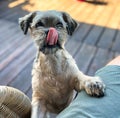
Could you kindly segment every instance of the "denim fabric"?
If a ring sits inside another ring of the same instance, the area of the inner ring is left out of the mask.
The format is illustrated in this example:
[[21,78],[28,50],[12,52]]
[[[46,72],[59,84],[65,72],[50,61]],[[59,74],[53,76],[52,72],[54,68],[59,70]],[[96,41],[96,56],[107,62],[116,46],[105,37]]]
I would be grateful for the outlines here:
[[98,76],[102,79],[106,86],[105,95],[104,97],[100,98],[90,97],[92,96],[87,95],[85,91],[80,92],[74,101],[64,110],[56,117],[59,118],[120,118],[120,66],[115,66],[111,65],[109,66],[105,66],[105,67],[101,69],[96,72],[96,76]]

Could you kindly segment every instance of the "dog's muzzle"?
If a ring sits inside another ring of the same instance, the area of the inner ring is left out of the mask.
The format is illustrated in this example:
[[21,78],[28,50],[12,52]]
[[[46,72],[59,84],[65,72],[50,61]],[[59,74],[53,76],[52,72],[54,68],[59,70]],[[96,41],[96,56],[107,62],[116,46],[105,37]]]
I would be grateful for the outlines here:
[[53,46],[57,44],[58,38],[58,33],[56,29],[52,27],[51,27],[48,32],[46,40],[46,42],[49,46]]

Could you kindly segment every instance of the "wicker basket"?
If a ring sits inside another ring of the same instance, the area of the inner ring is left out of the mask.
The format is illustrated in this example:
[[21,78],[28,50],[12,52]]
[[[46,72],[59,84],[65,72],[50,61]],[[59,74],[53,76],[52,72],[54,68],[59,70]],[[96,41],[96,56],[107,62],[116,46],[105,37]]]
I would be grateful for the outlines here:
[[18,90],[14,88],[5,86],[0,86],[0,118],[30,118],[31,104],[30,100],[29,99],[25,94]]

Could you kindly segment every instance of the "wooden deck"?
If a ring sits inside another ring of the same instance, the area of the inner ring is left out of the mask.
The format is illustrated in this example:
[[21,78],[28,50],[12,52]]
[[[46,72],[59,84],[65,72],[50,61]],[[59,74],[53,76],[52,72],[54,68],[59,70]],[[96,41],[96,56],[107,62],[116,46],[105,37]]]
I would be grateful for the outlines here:
[[[40,1],[36,0],[36,4],[32,2],[35,0],[25,1],[27,0],[21,0],[21,3],[16,3],[15,5],[16,0],[0,0],[0,85],[5,85],[14,87],[22,91],[31,98],[31,73],[32,65],[35,55],[36,50],[29,35],[24,36],[18,25],[18,18],[25,15],[30,11],[39,10],[45,10],[52,9],[63,10],[68,12],[76,19],[81,23],[78,29],[71,38],[67,41],[66,47],[71,54],[72,54],[76,61],[80,70],[89,75],[94,75],[95,71],[102,67],[109,61],[113,58],[120,54],[120,0],[107,0],[105,4],[95,4],[87,2],[80,2],[76,0],[50,0]],[[50,4],[44,4],[49,3]]]

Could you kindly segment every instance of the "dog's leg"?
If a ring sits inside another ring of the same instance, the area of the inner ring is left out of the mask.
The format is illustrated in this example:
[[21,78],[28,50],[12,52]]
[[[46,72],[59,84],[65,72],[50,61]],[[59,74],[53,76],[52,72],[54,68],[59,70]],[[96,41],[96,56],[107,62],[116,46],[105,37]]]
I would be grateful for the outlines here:
[[82,90],[83,88],[89,95],[97,97],[101,97],[104,96],[104,92],[105,86],[103,82],[101,81],[99,77],[92,77],[85,75],[81,72],[78,73],[80,74],[78,74],[76,79],[75,80],[75,89],[78,91]]
[[31,118],[47,118],[46,112],[47,113],[43,106],[42,107],[39,100],[35,101],[32,101],[32,113]]

